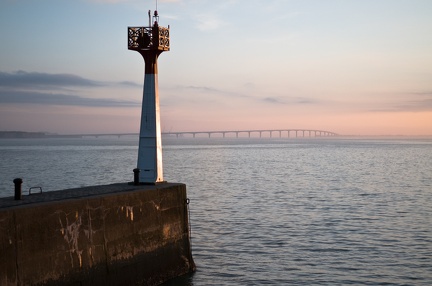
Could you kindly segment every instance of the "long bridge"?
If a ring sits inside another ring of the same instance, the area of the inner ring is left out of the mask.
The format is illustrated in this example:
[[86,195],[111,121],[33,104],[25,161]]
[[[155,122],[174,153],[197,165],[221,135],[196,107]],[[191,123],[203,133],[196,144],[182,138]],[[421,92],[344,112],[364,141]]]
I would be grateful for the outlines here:
[[234,134],[238,138],[240,134],[246,134],[250,138],[252,134],[259,134],[260,139],[264,134],[268,134],[271,139],[274,133],[280,138],[285,134],[288,138],[291,136],[296,137],[326,137],[337,136],[338,134],[333,132],[321,130],[307,129],[269,129],[271,130],[264,129],[259,130],[238,130],[216,131],[196,131],[174,132],[163,132],[162,135],[171,136],[182,137],[186,135],[192,135],[195,139],[196,135],[206,134],[209,138],[215,134],[221,134],[224,139],[227,134]]
[[[257,134],[260,138],[267,134],[270,138],[277,137],[281,138],[285,136],[289,138],[306,137],[333,137],[339,134],[329,131],[310,129],[260,129],[258,130],[244,130],[198,131],[162,132],[162,136],[169,136],[178,138],[181,137],[191,136],[194,138],[201,135],[207,135],[209,139],[213,135],[220,135],[224,138],[228,135],[235,135],[238,139],[239,135],[246,134],[250,139],[252,135]],[[139,133],[104,133],[96,134],[98,133],[86,134],[49,134],[41,132],[8,132],[11,133],[18,133],[16,134],[7,134],[0,137],[9,138],[64,138],[101,137],[111,137],[132,136],[139,136]]]

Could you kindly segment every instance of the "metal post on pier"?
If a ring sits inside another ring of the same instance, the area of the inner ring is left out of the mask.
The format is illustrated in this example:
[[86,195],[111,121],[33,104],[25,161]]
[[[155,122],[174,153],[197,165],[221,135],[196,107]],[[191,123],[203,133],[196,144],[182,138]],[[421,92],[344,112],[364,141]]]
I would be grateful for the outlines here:
[[13,182],[15,186],[14,199],[17,200],[21,200],[22,198],[22,186],[23,180],[21,178],[17,178],[13,180]]

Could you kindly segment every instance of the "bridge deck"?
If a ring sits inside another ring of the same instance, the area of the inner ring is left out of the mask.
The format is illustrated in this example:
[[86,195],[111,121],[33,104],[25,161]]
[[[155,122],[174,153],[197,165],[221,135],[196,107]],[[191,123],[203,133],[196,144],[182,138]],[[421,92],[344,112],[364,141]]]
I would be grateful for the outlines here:
[[[259,137],[262,137],[263,135],[267,135],[272,138],[275,133],[279,137],[294,137],[292,138],[301,137],[327,137],[338,136],[338,134],[330,131],[310,129],[261,129],[259,130],[231,130],[209,131],[191,131],[169,132],[162,132],[162,135],[167,136],[174,136],[179,137],[190,136],[195,137],[204,134],[208,136],[209,138],[213,135],[217,134],[221,135],[225,138],[226,135],[231,134],[235,135],[237,137],[242,134],[246,134],[250,139],[252,134],[259,134]],[[45,134],[41,137],[50,138],[70,138],[93,137],[110,137],[133,136],[139,136],[139,133],[104,133],[102,134],[69,134],[65,135],[55,134]]]
[[269,130],[264,129],[260,130],[237,130],[215,131],[196,131],[174,132],[165,132],[161,135],[169,135],[178,137],[186,135],[191,135],[196,138],[196,135],[205,134],[210,138],[212,134],[222,134],[223,138],[228,134],[235,134],[236,137],[239,137],[240,134],[246,134],[250,139],[251,134],[258,133],[260,138],[266,133],[268,133],[269,137],[273,137],[273,133],[277,133],[281,138],[285,133],[287,137],[293,136],[296,137],[324,137],[337,136],[338,134],[328,131],[323,130],[307,129],[273,129]]

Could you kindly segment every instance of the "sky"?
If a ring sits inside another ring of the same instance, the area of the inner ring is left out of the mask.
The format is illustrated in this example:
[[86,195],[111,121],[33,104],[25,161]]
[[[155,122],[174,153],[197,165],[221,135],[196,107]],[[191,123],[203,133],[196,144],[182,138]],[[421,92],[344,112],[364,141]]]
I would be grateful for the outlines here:
[[61,134],[92,133],[138,133],[139,129],[145,63],[139,53],[127,49],[127,26],[148,26],[148,10],[158,10],[161,26],[170,26],[171,51],[162,53],[158,60],[160,105],[162,132],[273,129],[312,129],[325,130],[344,135],[432,135],[432,1],[428,0],[164,0],[74,0],[0,0],[0,131],[52,132]]

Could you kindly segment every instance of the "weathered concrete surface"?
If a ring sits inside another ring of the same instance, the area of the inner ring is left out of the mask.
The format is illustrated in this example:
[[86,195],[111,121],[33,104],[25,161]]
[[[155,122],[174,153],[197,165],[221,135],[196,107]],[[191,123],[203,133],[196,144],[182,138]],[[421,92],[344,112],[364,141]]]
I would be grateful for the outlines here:
[[186,198],[186,186],[182,184],[161,184],[154,186],[134,186],[126,184],[110,185],[75,189],[24,196],[22,201],[15,201],[11,198],[0,198],[0,285],[156,285],[177,276],[191,272],[195,269],[190,247]]

